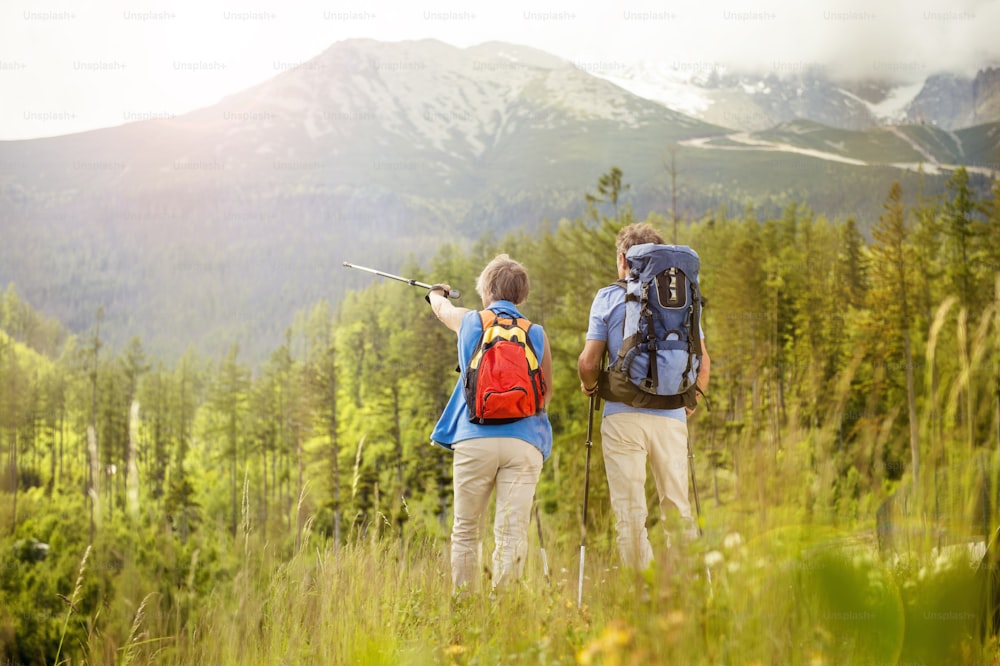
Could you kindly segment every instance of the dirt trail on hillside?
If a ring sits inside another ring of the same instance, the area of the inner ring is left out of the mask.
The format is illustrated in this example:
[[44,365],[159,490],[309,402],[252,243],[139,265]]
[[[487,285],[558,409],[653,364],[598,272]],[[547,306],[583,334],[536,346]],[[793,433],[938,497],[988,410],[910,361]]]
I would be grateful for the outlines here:
[[[857,166],[888,166],[910,171],[921,170],[925,173],[937,175],[945,171],[953,171],[962,165],[970,173],[976,173],[993,178],[1000,177],[1000,171],[985,167],[941,163],[924,148],[895,128],[889,128],[895,133],[910,144],[921,156],[926,158],[927,162],[872,162],[849,157],[835,153],[800,147],[781,142],[776,142],[750,136],[748,132],[738,132],[721,136],[699,137],[680,141],[679,145],[687,147],[708,150],[737,151],[762,151],[790,153]],[[741,145],[718,145],[710,142],[724,138]]]

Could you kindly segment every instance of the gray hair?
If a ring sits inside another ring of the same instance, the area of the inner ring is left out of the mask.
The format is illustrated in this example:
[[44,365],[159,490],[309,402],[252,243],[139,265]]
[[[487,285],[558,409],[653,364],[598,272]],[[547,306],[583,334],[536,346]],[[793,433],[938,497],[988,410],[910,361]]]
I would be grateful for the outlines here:
[[527,298],[530,288],[530,284],[527,272],[523,265],[512,259],[506,254],[500,254],[488,263],[477,279],[476,290],[481,298],[488,296],[493,300],[508,300],[516,305],[524,302]]

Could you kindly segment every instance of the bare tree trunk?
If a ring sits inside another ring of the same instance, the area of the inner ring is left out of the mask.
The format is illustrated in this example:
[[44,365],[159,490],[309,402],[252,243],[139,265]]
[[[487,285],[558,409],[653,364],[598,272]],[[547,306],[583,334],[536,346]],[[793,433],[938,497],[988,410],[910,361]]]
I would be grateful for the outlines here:
[[96,427],[96,410],[98,390],[98,371],[99,351],[101,346],[100,337],[100,324],[103,317],[103,307],[99,307],[96,314],[95,333],[93,345],[93,367],[91,375],[91,414],[90,425],[87,431],[89,470],[89,491],[91,499],[90,543],[93,543],[96,525],[99,525],[101,520],[99,503],[100,473],[99,452]]
[[63,479],[64,471],[64,455],[65,433],[65,408],[63,405],[60,409],[59,420],[59,433],[58,456],[58,480],[60,482],[55,485],[60,486]]
[[296,505],[296,552],[300,551],[303,525],[302,514],[301,508],[304,496],[303,466],[303,456],[301,439],[301,435],[296,428],[296,449],[298,501]]
[[87,427],[88,480],[88,495],[90,499],[90,544],[93,544],[96,531],[101,522],[100,501],[100,466],[98,458],[98,449],[96,431],[93,425]]
[[335,349],[331,343],[329,350],[329,372],[325,386],[329,412],[328,425],[331,444],[331,465],[333,481],[333,500],[334,504],[333,533],[335,547],[339,547],[341,535],[342,513],[339,456],[340,449],[337,428],[338,423],[337,404],[336,355]]
[[395,521],[399,528],[400,541],[405,545],[404,531],[405,519],[402,513],[406,510],[405,505],[407,495],[403,476],[404,456],[401,430],[399,398],[400,392],[397,384],[393,389],[393,435],[395,440],[396,458],[396,474],[397,480],[396,495],[399,499],[400,507],[395,517]]
[[291,491],[291,483],[292,479],[291,466],[291,456],[287,451],[282,455],[283,463],[283,474],[284,478],[283,485],[284,511],[286,533],[291,534],[293,527],[292,517],[293,503]]
[[130,409],[129,428],[128,451],[126,466],[126,509],[130,518],[137,519],[139,514],[139,477],[137,452],[138,448],[138,435],[140,406],[138,400],[133,400]]
[[276,440],[274,449],[271,454],[271,483],[270,487],[271,503],[275,504],[279,522],[279,526],[282,519],[281,508],[281,490],[278,481],[278,468],[280,452],[278,448],[278,440]]
[[269,487],[268,482],[267,449],[266,439],[261,439],[262,466],[262,488],[263,510],[263,515],[264,537],[267,538],[268,530],[268,491]]
[[235,449],[235,443],[231,442],[230,444],[233,448],[230,461],[231,509],[232,518],[231,523],[232,536],[235,539],[237,535],[238,507],[237,509],[237,491],[236,478],[238,461]]
[[53,425],[50,429],[51,442],[50,445],[50,459],[49,470],[50,474],[47,493],[49,497],[52,497],[57,485],[57,452],[58,448],[57,435],[57,428]]

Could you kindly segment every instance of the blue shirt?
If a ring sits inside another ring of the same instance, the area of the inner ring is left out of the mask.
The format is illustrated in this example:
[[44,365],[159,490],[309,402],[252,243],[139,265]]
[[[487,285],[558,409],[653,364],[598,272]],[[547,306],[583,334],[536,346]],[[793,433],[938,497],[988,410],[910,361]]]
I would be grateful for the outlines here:
[[[472,310],[464,315],[458,335],[458,356],[461,372],[450,398],[431,435],[432,442],[450,450],[454,443],[468,439],[488,437],[511,437],[524,440],[539,449],[546,461],[550,455],[552,448],[552,432],[551,425],[544,410],[535,415],[511,423],[495,425],[482,425],[471,422],[465,398],[464,383],[465,372],[483,330],[479,311]],[[529,339],[541,364],[544,353],[544,329],[533,323],[528,332]],[[487,309],[513,317],[524,318],[512,302],[501,300],[491,303]],[[545,382],[550,382],[552,377],[545,377]]]
[[[625,289],[614,285],[600,289],[592,302],[586,339],[591,340],[604,341],[607,345],[607,351],[612,362],[616,359],[622,344],[625,313]],[[626,412],[634,412],[647,413],[672,418],[686,422],[686,413],[684,408],[672,409],[646,409],[632,407],[624,403],[605,400],[604,415]]]

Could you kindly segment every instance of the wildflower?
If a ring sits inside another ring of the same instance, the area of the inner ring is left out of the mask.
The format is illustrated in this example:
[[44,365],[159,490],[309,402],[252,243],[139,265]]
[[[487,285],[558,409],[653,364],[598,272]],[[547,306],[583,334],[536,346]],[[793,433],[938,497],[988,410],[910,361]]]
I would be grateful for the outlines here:
[[724,549],[731,550],[740,547],[743,543],[741,535],[736,532],[725,535],[723,542]]
[[606,660],[601,658],[617,655],[631,642],[634,630],[623,621],[613,619],[605,628],[600,635],[589,642],[575,654],[577,663],[586,666],[595,663],[602,663]]
[[717,550],[712,550],[704,555],[704,562],[706,567],[711,568],[720,564],[724,561],[725,558],[721,552]]
[[660,619],[659,623],[664,631],[670,631],[678,628],[684,625],[687,619],[686,615],[682,610],[676,609],[669,612],[667,616]]

